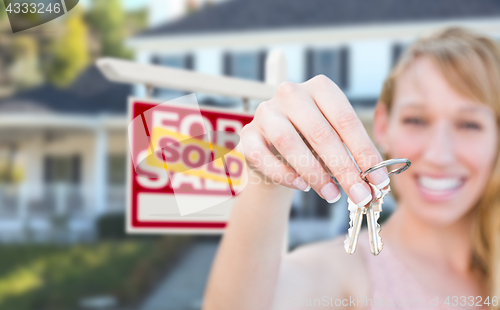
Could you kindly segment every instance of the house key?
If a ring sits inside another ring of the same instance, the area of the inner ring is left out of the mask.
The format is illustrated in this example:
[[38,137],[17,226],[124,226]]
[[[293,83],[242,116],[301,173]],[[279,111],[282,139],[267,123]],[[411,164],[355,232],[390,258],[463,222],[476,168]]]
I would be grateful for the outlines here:
[[398,174],[406,170],[411,164],[410,160],[403,158],[384,161],[368,169],[360,174],[361,178],[370,186],[372,193],[372,199],[367,205],[359,207],[348,198],[348,206],[350,214],[350,220],[348,232],[344,244],[347,253],[351,254],[355,252],[362,223],[363,215],[366,214],[367,218],[368,232],[370,244],[370,250],[373,255],[378,255],[383,248],[383,244],[380,235],[380,226],[378,220],[382,211],[383,198],[390,192],[390,186],[388,185],[380,190],[368,181],[366,177],[368,174],[378,169],[395,164],[404,164],[403,166],[391,171],[388,175]]

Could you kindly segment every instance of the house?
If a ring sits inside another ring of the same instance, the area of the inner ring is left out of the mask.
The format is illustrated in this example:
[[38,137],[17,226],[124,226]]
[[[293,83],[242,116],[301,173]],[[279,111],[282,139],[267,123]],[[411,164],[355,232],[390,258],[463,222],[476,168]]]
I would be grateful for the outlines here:
[[20,241],[30,238],[36,241],[54,240],[54,225],[64,225],[66,239],[72,241],[93,239],[95,235],[95,219],[106,212],[123,212],[125,204],[125,178],[126,130],[128,123],[126,117],[126,102],[131,90],[130,86],[110,83],[95,66],[90,66],[68,89],[60,89],[47,84],[0,101],[0,165],[1,169],[0,196],[0,241]]
[[[318,0],[303,1],[299,0],[233,0],[204,8],[181,19],[152,28],[129,40],[128,44],[136,51],[136,61],[184,68],[215,75],[226,75],[257,80],[262,80],[266,52],[274,48],[281,49],[287,57],[289,81],[302,82],[320,73],[327,75],[341,87],[354,106],[373,105],[379,93],[384,79],[406,45],[420,35],[427,31],[450,25],[457,25],[470,27],[500,38],[500,3],[493,0],[478,1],[458,0],[409,0],[405,1],[391,0],[362,1]],[[164,90],[158,91],[157,96],[169,98],[178,94]],[[135,95],[145,95],[145,89],[141,86],[136,86]]]
[[[407,44],[426,31],[450,25],[467,26],[500,39],[500,2],[493,0],[472,1],[468,0],[348,0],[233,0],[212,2],[207,0],[205,6],[182,17],[163,24],[155,20],[150,29],[128,40],[127,44],[134,50],[138,62],[178,67],[214,75],[224,75],[263,81],[265,56],[272,49],[282,49],[288,64],[288,81],[302,82],[319,73],[327,75],[341,87],[357,111],[373,108],[385,77]],[[29,236],[36,240],[49,240],[58,225],[64,225],[69,240],[92,239],[95,234],[95,220],[104,213],[123,212],[125,203],[124,171],[127,145],[126,97],[130,94],[139,97],[147,96],[144,85],[127,86],[109,83],[95,67],[89,67],[69,89],[59,89],[46,85],[0,101],[0,241],[25,240]],[[333,219],[332,226],[340,232],[347,224],[346,208],[333,208],[312,192],[296,194],[293,215],[302,218]],[[197,94],[198,102],[234,109],[241,109],[240,98],[224,98],[206,94]],[[154,89],[153,96],[165,100],[185,94],[177,90]],[[153,0],[158,6],[164,1]],[[252,102],[254,109],[259,102]]]

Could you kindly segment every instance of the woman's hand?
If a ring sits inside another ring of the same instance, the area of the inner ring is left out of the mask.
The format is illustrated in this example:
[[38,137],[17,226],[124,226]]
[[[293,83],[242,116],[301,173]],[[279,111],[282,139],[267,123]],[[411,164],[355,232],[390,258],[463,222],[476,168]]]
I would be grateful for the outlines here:
[[[244,127],[241,132],[241,139],[245,156],[251,165],[268,178],[281,185],[307,191],[310,187],[331,204],[340,198],[340,191],[325,169],[329,169],[354,203],[361,206],[371,201],[371,189],[361,178],[355,164],[351,159],[343,143],[347,146],[359,167],[363,171],[382,161],[382,157],[375,147],[345,95],[330,79],[323,75],[319,75],[306,82],[299,84],[289,82],[281,83],[273,99],[261,103],[257,109],[253,121]],[[380,188],[384,187],[390,182],[387,173],[381,169],[371,173],[368,177],[371,183]],[[280,153],[289,165],[278,159],[271,151],[273,147]],[[302,139],[298,132],[302,134],[307,143]],[[320,163],[318,156],[324,164]]]
[[[250,165],[249,183],[235,198],[230,217],[212,269],[205,296],[203,309],[268,309],[272,307],[276,292],[286,292],[286,298],[295,291],[287,285],[293,283],[319,283],[313,276],[317,274],[304,266],[317,261],[299,258],[302,264],[284,260],[283,247],[293,193],[289,188],[307,189],[309,185],[330,203],[340,199],[339,190],[325,169],[330,170],[354,202],[361,206],[371,201],[371,190],[361,178],[343,143],[347,145],[360,168],[364,170],[381,161],[381,157],[344,94],[333,82],[324,76],[318,76],[302,84],[284,83],[280,85],[276,94],[271,100],[261,103],[252,122],[243,128],[240,133],[244,153]],[[386,171],[378,170],[368,176],[371,182],[384,187],[388,182]],[[334,286],[329,282],[329,288],[339,287],[332,293],[339,297],[344,286],[343,278],[334,276]],[[261,182],[265,178],[290,188],[266,185]],[[273,147],[282,155],[288,164],[284,163],[273,154]],[[298,295],[309,298],[309,291],[301,289]],[[315,157],[320,157],[325,167]],[[304,141],[298,132],[303,135]]]

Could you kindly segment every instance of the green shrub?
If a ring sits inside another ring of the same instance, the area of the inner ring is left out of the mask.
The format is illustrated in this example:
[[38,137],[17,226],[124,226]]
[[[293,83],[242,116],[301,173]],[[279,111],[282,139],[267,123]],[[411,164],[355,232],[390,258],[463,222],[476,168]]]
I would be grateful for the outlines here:
[[122,239],[127,237],[125,230],[125,213],[109,213],[111,214],[106,214],[102,216],[96,222],[98,235],[100,239]]

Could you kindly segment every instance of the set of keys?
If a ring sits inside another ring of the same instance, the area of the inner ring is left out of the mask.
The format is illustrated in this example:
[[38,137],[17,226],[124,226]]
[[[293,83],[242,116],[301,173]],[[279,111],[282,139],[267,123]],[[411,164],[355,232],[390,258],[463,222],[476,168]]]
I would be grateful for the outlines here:
[[368,181],[366,177],[370,173],[381,168],[395,164],[404,164],[404,165],[390,172],[389,177],[394,174],[398,174],[409,168],[411,164],[410,160],[405,158],[401,158],[399,159],[392,159],[384,161],[372,167],[361,173],[361,178],[370,186],[372,194],[372,199],[367,205],[359,207],[348,198],[348,207],[350,214],[350,219],[348,233],[344,242],[346,252],[350,254],[354,253],[356,249],[359,235],[361,228],[364,215],[366,215],[370,247],[370,250],[373,255],[377,255],[381,252],[383,245],[380,235],[380,225],[378,222],[385,196],[390,192],[390,184],[381,189],[379,189]]

